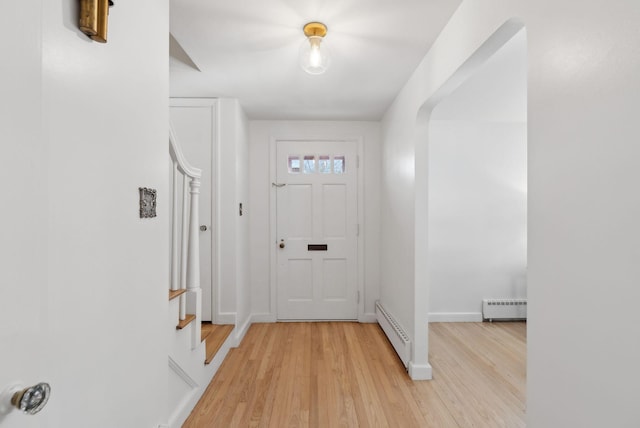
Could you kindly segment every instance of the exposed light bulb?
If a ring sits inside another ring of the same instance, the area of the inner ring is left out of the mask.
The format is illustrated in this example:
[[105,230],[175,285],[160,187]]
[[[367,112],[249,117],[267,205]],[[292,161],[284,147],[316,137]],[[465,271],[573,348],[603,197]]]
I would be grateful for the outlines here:
[[326,25],[314,22],[306,25],[304,29],[306,39],[301,44],[299,53],[301,66],[305,72],[316,75],[324,73],[328,68],[330,64],[330,59],[329,54],[324,37],[326,34]]
[[310,66],[316,68],[320,66],[322,58],[321,59],[320,45],[320,41],[315,38],[311,38],[309,42],[310,42],[310,46],[309,61]]

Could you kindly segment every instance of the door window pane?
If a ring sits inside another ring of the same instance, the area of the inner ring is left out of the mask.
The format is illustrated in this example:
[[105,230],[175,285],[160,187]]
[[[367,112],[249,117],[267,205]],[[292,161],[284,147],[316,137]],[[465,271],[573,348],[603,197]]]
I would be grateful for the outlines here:
[[346,168],[345,161],[345,157],[343,156],[335,156],[333,165],[334,167],[334,173],[337,174],[343,174],[345,171],[345,166]]
[[319,156],[318,165],[318,171],[321,173],[326,174],[330,174],[331,172],[331,161],[330,156]]
[[289,173],[300,173],[300,158],[297,156],[289,156],[288,161],[288,169]]
[[315,173],[315,157],[312,155],[306,155],[304,156],[303,167],[303,172],[306,174]]

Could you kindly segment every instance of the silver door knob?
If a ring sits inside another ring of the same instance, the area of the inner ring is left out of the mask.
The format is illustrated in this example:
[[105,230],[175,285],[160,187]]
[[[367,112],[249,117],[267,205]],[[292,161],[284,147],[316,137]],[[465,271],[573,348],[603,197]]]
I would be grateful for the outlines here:
[[206,225],[201,225],[200,227],[200,231],[207,231],[207,229],[208,229]]
[[19,410],[24,413],[33,415],[39,412],[47,403],[50,397],[51,389],[49,384],[43,382],[29,387],[23,388],[17,384],[12,385],[0,393],[0,415],[7,414],[14,408]]
[[38,384],[24,389],[21,391],[16,392],[12,398],[11,402],[16,408],[25,413],[33,415],[39,412],[46,404],[49,398],[51,389],[49,383],[38,383]]

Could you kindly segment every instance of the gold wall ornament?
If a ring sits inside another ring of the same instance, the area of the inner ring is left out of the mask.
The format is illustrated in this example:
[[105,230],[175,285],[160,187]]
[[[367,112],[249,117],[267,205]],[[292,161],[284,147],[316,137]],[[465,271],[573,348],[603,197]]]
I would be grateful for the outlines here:
[[80,8],[79,27],[81,31],[93,40],[102,43],[106,43],[107,39],[108,21],[109,7],[113,5],[112,0],[80,0]]
[[80,0],[80,12],[79,27],[81,31],[89,37],[93,36],[97,34],[98,18],[98,0]]

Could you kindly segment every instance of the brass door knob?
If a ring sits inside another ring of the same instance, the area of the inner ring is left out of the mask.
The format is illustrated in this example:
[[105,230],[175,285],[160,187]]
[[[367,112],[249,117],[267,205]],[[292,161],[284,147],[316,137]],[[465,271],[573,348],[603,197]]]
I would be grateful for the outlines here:
[[283,239],[281,239],[281,242],[279,244],[279,248],[283,249],[284,247],[285,249],[285,244]]

